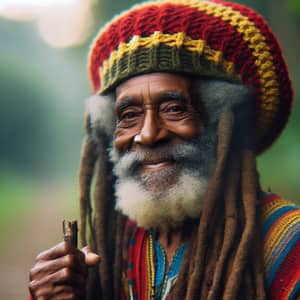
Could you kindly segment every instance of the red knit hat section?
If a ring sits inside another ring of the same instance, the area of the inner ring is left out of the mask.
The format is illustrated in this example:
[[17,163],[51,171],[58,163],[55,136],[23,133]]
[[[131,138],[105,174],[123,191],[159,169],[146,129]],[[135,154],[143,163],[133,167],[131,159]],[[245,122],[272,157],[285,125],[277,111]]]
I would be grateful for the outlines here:
[[[279,89],[279,102],[278,111],[274,118],[273,123],[267,135],[264,136],[263,144],[258,148],[258,152],[262,152],[264,148],[268,148],[283,130],[287,122],[290,115],[293,104],[294,95],[291,82],[289,77],[287,65],[282,54],[281,47],[277,39],[264,19],[253,10],[240,4],[218,0],[210,0],[212,1],[231,8],[240,11],[242,15],[246,16],[255,24],[266,39],[266,43],[269,47],[272,56],[278,83],[280,83],[278,87]],[[257,93],[259,100],[261,96]],[[258,103],[258,111],[259,109],[260,103]],[[252,86],[258,87],[258,85],[254,85]]]
[[242,83],[252,87],[258,100],[256,104],[257,110],[257,152],[261,152],[270,145],[280,133],[287,121],[291,109],[293,94],[287,68],[283,58],[279,44],[268,25],[261,16],[251,9],[239,4],[217,0],[164,0],[156,2],[149,2],[136,6],[117,17],[102,29],[92,44],[89,57],[89,72],[94,91],[104,93],[112,89],[120,82],[136,75],[153,72],[176,72],[181,74],[216,77]]

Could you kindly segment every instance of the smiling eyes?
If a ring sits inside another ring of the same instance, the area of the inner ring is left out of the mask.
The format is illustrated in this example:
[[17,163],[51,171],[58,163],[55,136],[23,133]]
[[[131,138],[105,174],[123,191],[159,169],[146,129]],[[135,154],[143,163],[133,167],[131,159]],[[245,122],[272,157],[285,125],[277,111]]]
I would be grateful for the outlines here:
[[[157,117],[163,121],[177,121],[181,120],[187,116],[189,110],[186,104],[178,101],[170,101],[172,102],[163,103],[158,106],[154,106],[150,108],[156,111]],[[145,108],[140,106],[132,105],[128,105],[127,107],[119,110],[117,110],[118,119],[117,119],[119,127],[130,127],[134,126],[139,123],[139,121],[143,120],[145,112]]]
[[174,104],[176,105],[170,105],[170,106],[165,108],[164,110],[166,110],[163,112],[170,113],[178,113],[185,112],[186,110],[186,106],[181,104],[180,105],[176,104],[178,105]]
[[122,113],[120,118],[118,118],[118,121],[125,120],[130,120],[138,117],[140,114],[139,112],[133,111],[127,110],[129,111],[124,111],[126,112]]
[[[167,107],[162,107],[159,112],[161,114],[178,114],[186,111],[186,106],[181,104],[180,105],[176,104],[169,104],[171,105],[167,105]],[[137,117],[142,114],[143,114],[143,110],[142,110],[138,108],[133,107],[125,109],[120,115],[119,120],[126,119],[131,119]]]

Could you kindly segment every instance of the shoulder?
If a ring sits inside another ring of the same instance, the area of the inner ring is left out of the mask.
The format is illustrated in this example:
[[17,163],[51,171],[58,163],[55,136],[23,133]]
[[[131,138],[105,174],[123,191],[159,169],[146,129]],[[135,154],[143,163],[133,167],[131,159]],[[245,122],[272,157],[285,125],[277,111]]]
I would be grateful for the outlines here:
[[264,258],[266,285],[269,298],[275,300],[296,299],[296,295],[300,290],[300,207],[290,202],[275,194],[266,194],[262,200],[262,232],[264,243]]

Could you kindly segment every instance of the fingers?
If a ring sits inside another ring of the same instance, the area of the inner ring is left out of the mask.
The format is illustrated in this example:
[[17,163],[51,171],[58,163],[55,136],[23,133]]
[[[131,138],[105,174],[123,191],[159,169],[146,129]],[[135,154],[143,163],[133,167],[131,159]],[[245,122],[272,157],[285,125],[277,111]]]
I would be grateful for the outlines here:
[[63,300],[74,299],[79,300],[84,299],[86,291],[86,283],[88,272],[88,266],[96,266],[100,261],[100,257],[92,251],[90,247],[84,247],[81,251],[66,242],[63,242],[39,254],[36,259],[36,262],[30,272],[30,280],[29,289],[34,300]]
[[85,276],[82,274],[77,273],[72,270],[68,268],[63,268],[54,273],[48,275],[44,277],[39,279],[35,279],[30,282],[30,286],[34,287],[39,287],[49,285],[49,286],[53,286],[65,284],[71,286],[76,286],[81,287],[85,285]]
[[84,253],[85,257],[85,261],[86,265],[90,266],[94,266],[100,263],[100,256],[93,252],[89,246],[87,246],[83,248],[82,251]]
[[29,287],[31,294],[34,295],[34,299],[37,300],[55,300],[75,300],[73,299],[80,300],[84,300],[86,295],[86,289],[81,287],[64,285],[53,285],[35,286],[32,282]]
[[70,269],[77,272],[82,275],[85,276],[87,275],[87,267],[82,258],[83,257],[79,258],[78,256],[70,254],[66,255],[53,260],[47,261],[40,261],[42,260],[37,261],[36,265],[31,269],[30,274],[30,279],[37,278],[41,278],[47,274],[51,274],[55,273],[60,270],[65,268]]
[[[74,254],[78,252],[78,250],[67,242],[62,242],[57,245],[45,251],[40,253],[37,257],[37,260],[50,260],[63,256],[67,254]],[[81,254],[76,254],[79,255]]]
[[83,299],[86,291],[87,267],[85,263],[85,256],[82,251],[73,247],[66,242],[62,242],[54,247],[39,254],[36,259],[36,262],[30,272],[30,278],[29,289],[31,294],[35,300],[57,300],[61,299],[65,300],[70,299],[77,299],[75,300]]
[[29,285],[29,289],[32,295],[34,295],[34,299],[80,299],[84,299],[86,291],[86,277],[71,270],[67,268],[64,268],[52,274],[36,280],[31,281]]

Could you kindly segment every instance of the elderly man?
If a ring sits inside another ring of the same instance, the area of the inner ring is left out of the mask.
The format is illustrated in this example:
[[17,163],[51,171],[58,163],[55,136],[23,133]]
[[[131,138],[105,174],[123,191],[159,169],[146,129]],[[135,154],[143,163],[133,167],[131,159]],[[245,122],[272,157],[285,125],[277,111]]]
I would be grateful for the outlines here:
[[[95,253],[88,246],[81,251],[64,242],[40,254],[31,272],[30,291],[33,299],[264,299],[296,299],[300,285],[299,226],[300,211],[277,195],[265,193],[260,188],[254,157],[270,146],[280,133],[287,121],[292,103],[291,84],[278,42],[260,15],[245,6],[219,0],[165,0],[138,5],[115,18],[102,29],[92,44],[89,57],[89,72],[95,95],[88,100],[85,123],[86,135],[83,145],[80,173],[81,211],[80,238],[82,246],[89,244]],[[90,195],[93,180],[94,184],[92,202]]]

